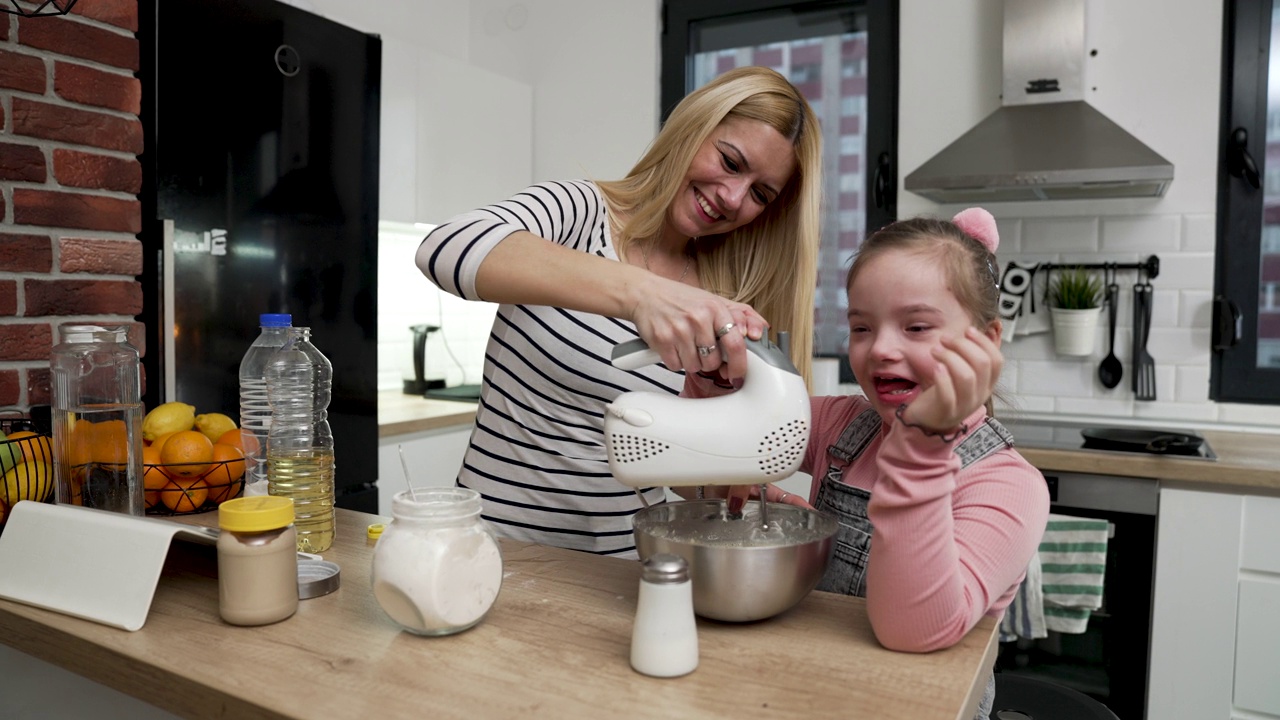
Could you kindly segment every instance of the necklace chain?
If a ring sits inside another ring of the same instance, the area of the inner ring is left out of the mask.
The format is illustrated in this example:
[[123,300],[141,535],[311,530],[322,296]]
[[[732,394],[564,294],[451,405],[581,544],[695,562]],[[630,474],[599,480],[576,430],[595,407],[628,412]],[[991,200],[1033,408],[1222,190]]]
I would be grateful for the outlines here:
[[[686,248],[686,262],[680,275],[676,282],[682,282],[686,276],[691,266],[692,254]],[[646,270],[652,271],[649,266],[647,251],[648,243],[641,245],[642,257],[643,258]]]

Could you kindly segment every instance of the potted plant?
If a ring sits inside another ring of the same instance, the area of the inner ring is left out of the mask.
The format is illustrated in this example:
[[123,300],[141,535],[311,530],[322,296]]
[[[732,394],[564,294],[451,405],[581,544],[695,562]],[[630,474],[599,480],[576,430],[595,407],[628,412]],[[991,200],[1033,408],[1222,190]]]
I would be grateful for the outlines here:
[[1097,327],[1104,293],[1101,279],[1080,266],[1057,271],[1050,285],[1050,308],[1055,340],[1055,349],[1060,355],[1085,356],[1092,354],[1095,342]]

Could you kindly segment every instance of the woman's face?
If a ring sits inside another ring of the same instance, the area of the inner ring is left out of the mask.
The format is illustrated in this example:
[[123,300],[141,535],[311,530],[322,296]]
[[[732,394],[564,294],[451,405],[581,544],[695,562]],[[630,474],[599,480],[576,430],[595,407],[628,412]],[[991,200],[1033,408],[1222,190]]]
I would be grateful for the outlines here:
[[772,127],[760,121],[731,117],[724,120],[703,142],[686,174],[684,184],[667,212],[666,234],[669,239],[686,239],[728,232],[751,223],[782,191],[796,168],[795,151],[791,143]]
[[[849,289],[849,362],[853,372],[868,399],[885,421],[891,421],[898,406],[911,403],[932,381],[938,362],[931,354],[944,337],[960,337],[973,321],[952,292],[947,275],[936,254],[899,250],[889,250],[872,259],[858,273]],[[987,329],[986,334],[998,343],[999,327]]]

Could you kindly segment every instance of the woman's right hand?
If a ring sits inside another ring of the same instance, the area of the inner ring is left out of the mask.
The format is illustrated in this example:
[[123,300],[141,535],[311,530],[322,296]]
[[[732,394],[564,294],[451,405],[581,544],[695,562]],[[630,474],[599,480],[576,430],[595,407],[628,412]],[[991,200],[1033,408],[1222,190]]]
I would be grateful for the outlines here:
[[688,373],[720,371],[726,379],[731,380],[745,376],[747,365],[745,338],[756,340],[764,336],[769,324],[748,304],[732,301],[688,285],[652,275],[653,281],[633,310],[632,319],[642,339],[659,354],[668,368]]

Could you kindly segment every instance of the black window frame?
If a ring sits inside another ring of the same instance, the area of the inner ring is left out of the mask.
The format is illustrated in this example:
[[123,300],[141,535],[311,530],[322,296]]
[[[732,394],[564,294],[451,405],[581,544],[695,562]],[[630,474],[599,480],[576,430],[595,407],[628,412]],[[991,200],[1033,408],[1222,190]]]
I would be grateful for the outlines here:
[[[694,22],[787,9],[798,11],[853,8],[867,17],[867,60],[868,68],[866,146],[864,176],[865,224],[863,237],[897,219],[898,175],[899,0],[665,0],[662,10],[660,93],[661,118],[664,122],[675,105],[691,90],[692,68],[690,60],[690,27]],[[854,382],[846,357],[842,352],[835,355],[840,358],[840,383]]]
[[1226,0],[1224,14],[1215,268],[1210,398],[1221,403],[1280,404],[1280,369],[1258,367],[1258,328],[1266,150],[1268,78],[1272,0]]

